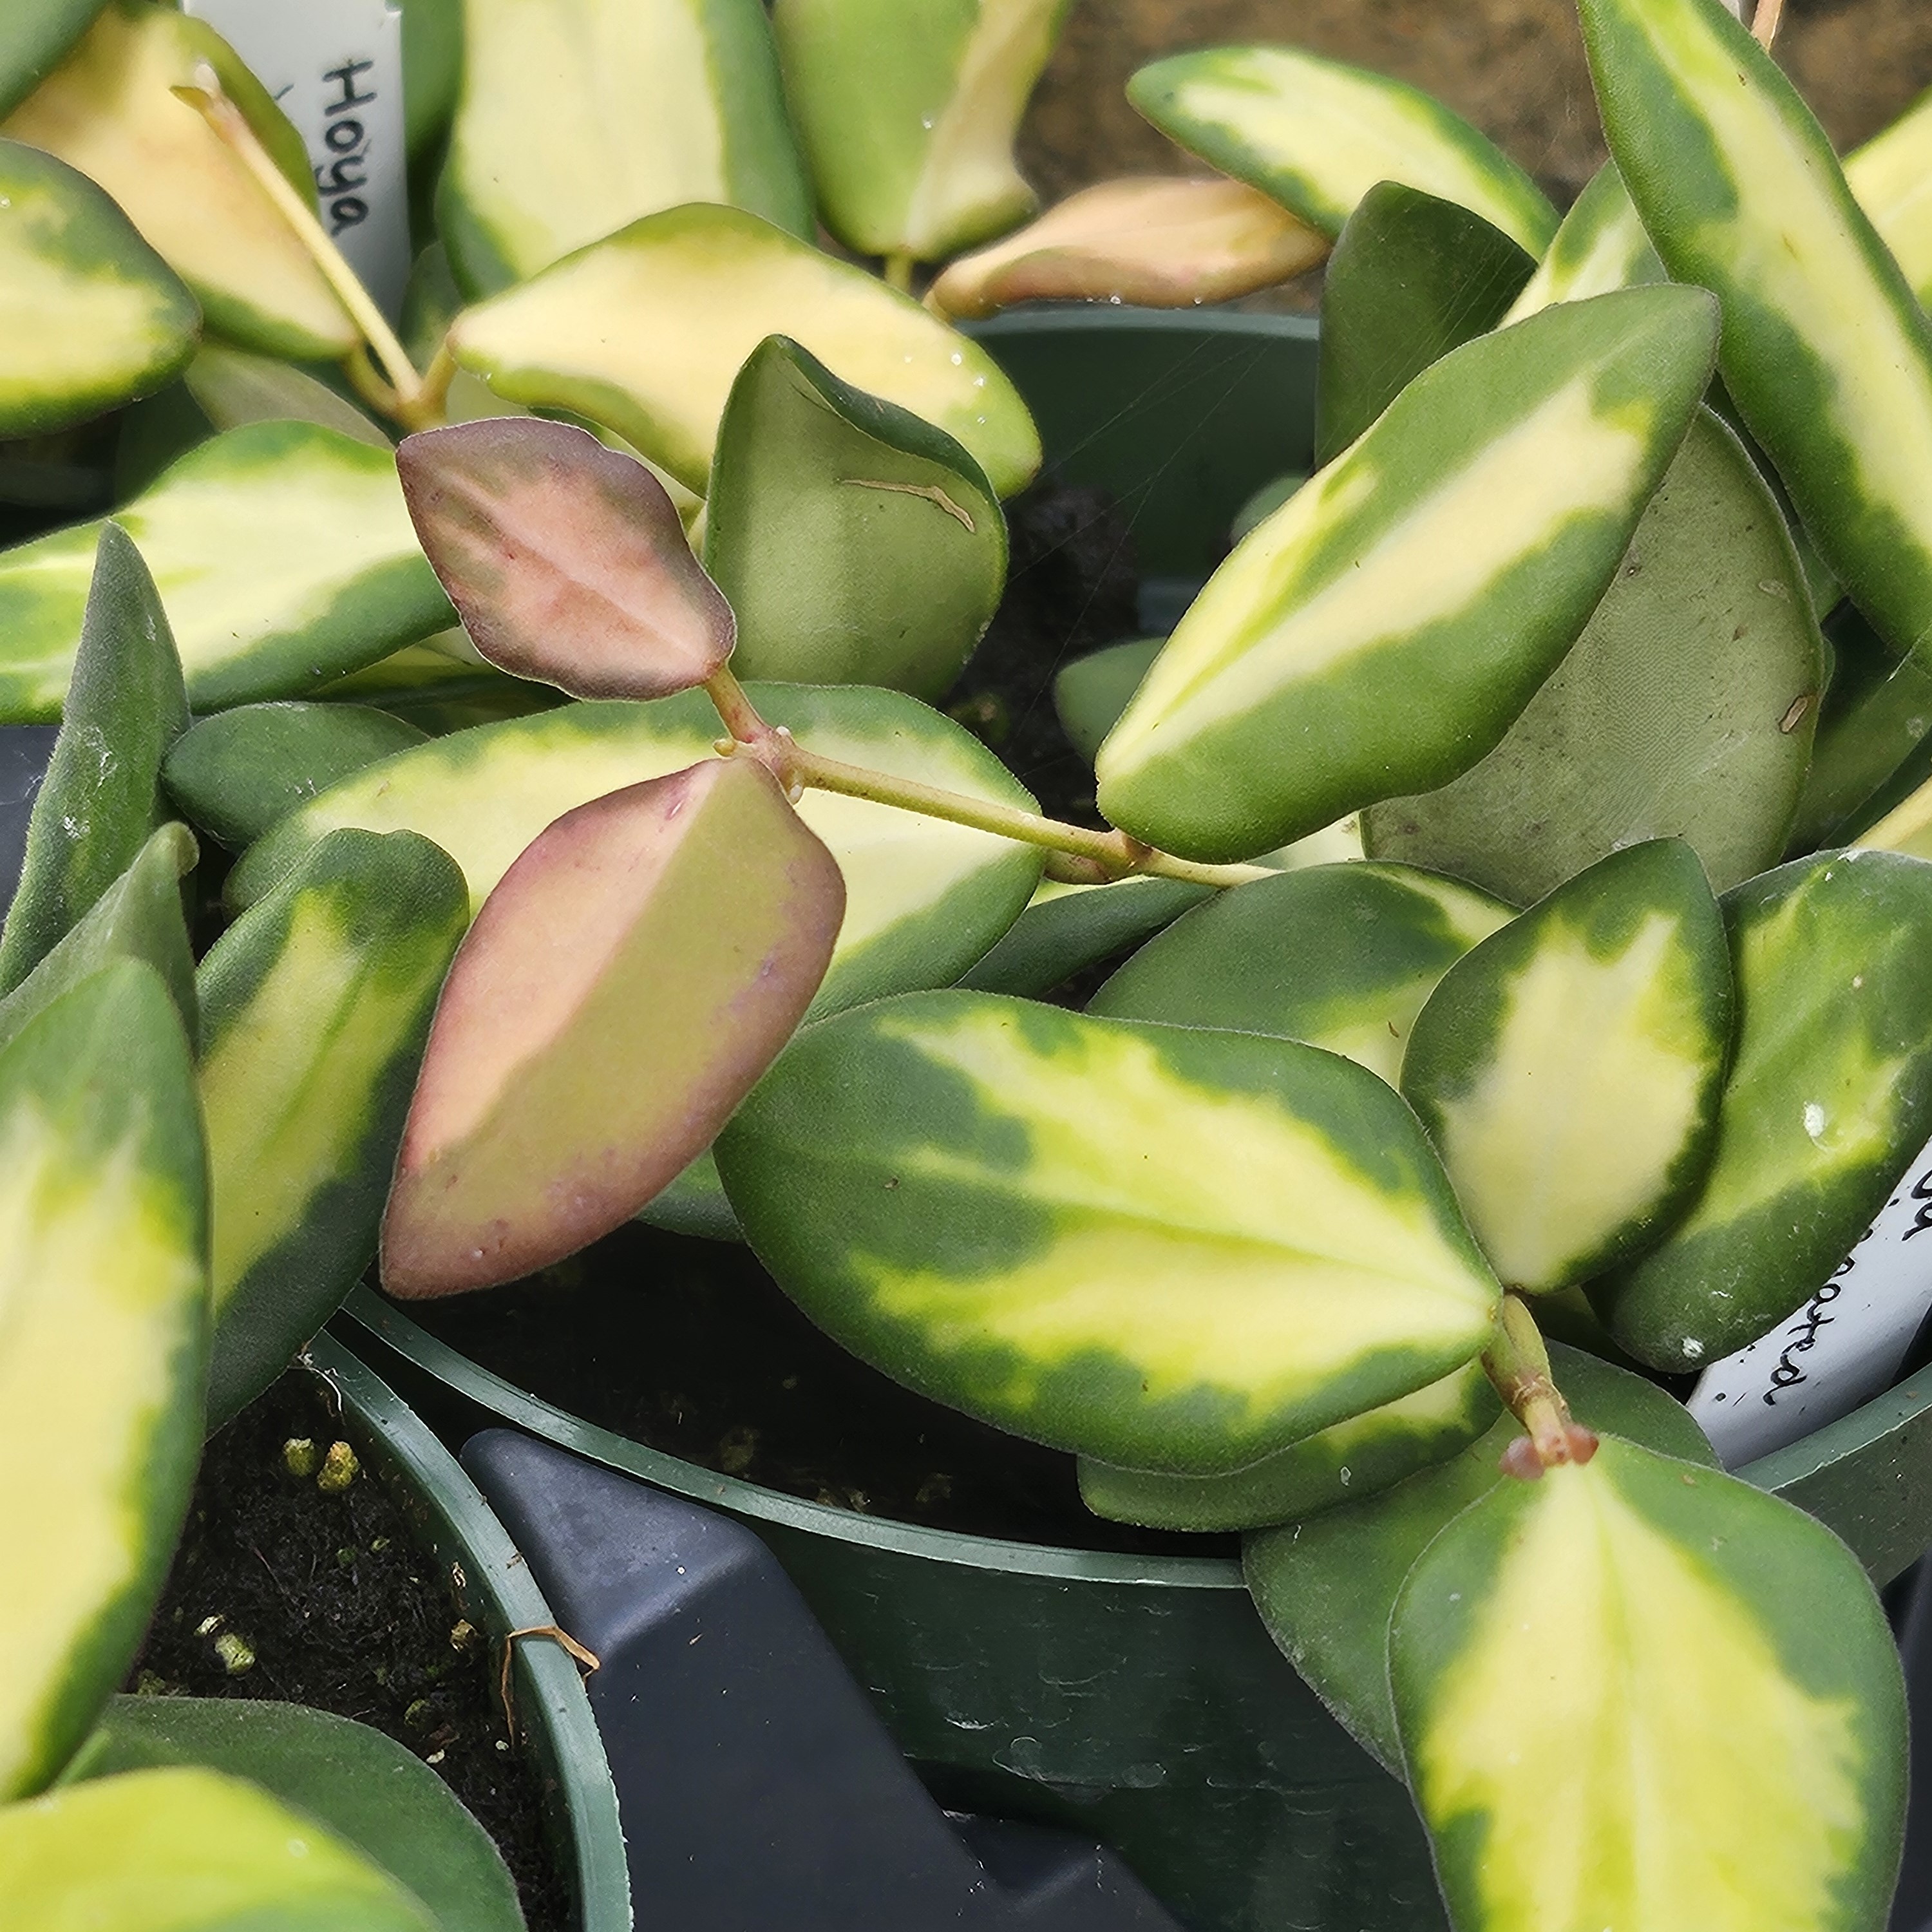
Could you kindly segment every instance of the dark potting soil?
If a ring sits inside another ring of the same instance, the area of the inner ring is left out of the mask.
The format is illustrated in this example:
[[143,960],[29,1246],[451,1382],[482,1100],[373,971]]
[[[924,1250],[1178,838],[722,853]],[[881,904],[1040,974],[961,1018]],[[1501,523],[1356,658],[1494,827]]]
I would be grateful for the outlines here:
[[888,1520],[1018,1541],[1131,1554],[1232,1555],[1237,1538],[1149,1532],[1095,1519],[1079,1500],[1072,1457],[1015,1438],[910,1392],[855,1359],[812,1325],[744,1246],[675,1236],[633,1224],[544,1274],[503,1288],[409,1306],[412,1320],[475,1361],[569,1413],[685,1460],[791,1495]]
[[[185,1531],[150,1633],[124,1688],[145,1694],[261,1698],[302,1703],[364,1722],[400,1742],[431,1765],[493,1838],[515,1880],[530,1932],[568,1932],[575,1922],[566,1887],[544,1841],[536,1772],[507,1735],[492,1646],[482,1635],[460,1625],[448,1579],[418,1543],[400,1507],[365,1470],[338,1494],[289,1472],[283,1447],[292,1438],[309,1438],[322,1455],[338,1436],[320,1378],[292,1370],[208,1444]],[[224,1634],[242,1639],[255,1658],[252,1667],[231,1675],[215,1645]]]

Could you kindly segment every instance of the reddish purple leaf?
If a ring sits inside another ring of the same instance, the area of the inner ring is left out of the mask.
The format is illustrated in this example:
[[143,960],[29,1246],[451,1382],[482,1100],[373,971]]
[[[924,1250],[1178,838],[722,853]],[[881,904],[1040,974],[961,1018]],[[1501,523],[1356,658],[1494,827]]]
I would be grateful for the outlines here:
[[692,554],[669,496],[646,467],[577,428],[528,416],[478,420],[410,436],[396,452],[404,494],[420,542],[480,653],[514,676],[550,682],[578,697],[652,698],[700,685],[728,659],[734,644],[734,622],[728,603]]
[[445,1294],[508,1281],[568,1256],[627,1220],[707,1145],[791,1035],[824,975],[843,916],[845,887],[836,862],[760,764],[734,759],[711,761],[595,800],[557,819],[518,859],[484,904],[444,985],[406,1126],[382,1238],[383,1286],[407,1298]]

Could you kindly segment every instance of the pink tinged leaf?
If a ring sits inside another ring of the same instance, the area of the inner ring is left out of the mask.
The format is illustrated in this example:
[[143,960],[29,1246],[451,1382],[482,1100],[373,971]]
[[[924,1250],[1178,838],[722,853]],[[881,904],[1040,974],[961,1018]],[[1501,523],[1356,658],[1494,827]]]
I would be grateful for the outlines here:
[[769,772],[750,759],[716,760],[595,800],[557,819],[516,861],[484,904],[445,982],[403,1141],[382,1238],[382,1278],[388,1292],[412,1299],[510,1281],[566,1256],[627,1220],[706,1147],[793,1033],[825,974],[844,913],[844,884],[832,856],[797,817]]
[[405,500],[422,546],[479,652],[512,675],[549,682],[580,698],[654,698],[700,685],[727,661],[734,645],[734,622],[728,603],[692,555],[671,500],[647,468],[575,427],[525,416],[474,421],[410,436],[396,452]]
[[980,317],[1022,301],[1050,298],[1118,302],[1152,306],[1180,306],[1223,301],[1274,284],[1318,265],[1330,251],[1327,238],[1268,197],[1234,181],[1148,178],[1105,182],[1071,196],[1019,232],[952,264],[934,282],[928,304],[950,317]]

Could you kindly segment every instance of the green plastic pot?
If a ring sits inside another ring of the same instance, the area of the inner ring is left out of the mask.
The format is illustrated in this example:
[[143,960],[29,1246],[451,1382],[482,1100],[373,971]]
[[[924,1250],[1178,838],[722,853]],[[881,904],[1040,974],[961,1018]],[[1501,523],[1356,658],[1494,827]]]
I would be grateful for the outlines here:
[[[340,1426],[366,1470],[398,1504],[423,1546],[449,1576],[457,1612],[482,1630],[494,1648],[514,1632],[542,1630],[556,1621],[506,1532],[449,1450],[410,1408],[338,1340],[325,1335],[310,1345],[307,1359],[340,1400]],[[628,1870],[614,1783],[576,1663],[552,1640],[525,1637],[513,1645],[512,1698],[519,1738],[532,1756],[543,1796],[547,1837],[576,1904],[578,1932],[632,1932]]]
[[[893,1523],[799,1500],[679,1460],[569,1414],[458,1354],[376,1294],[358,1290],[347,1312],[404,1388],[453,1435],[498,1419],[753,1525],[779,1556],[934,1793],[957,1808],[1074,1827],[1111,1844],[1193,1932],[1418,1932],[1444,1925],[1425,1845],[1406,1793],[1346,1737],[1268,1641],[1229,1559],[1138,1558],[1006,1542]],[[1306,320],[1265,316],[1046,309],[998,320],[980,331],[1033,405],[1059,480],[1106,487],[1127,508],[1154,595],[1179,596],[1214,567],[1234,512],[1261,484],[1310,460],[1316,333]],[[1932,1374],[1741,1472],[1829,1522],[1882,1582],[1932,1545]]]

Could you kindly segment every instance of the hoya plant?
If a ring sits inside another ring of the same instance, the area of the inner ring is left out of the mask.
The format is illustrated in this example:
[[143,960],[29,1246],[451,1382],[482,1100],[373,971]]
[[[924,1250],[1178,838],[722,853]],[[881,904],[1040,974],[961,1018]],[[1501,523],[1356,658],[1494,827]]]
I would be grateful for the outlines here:
[[[1855,1557],[1812,1518],[1728,1474],[1666,1387],[1784,1320],[1846,1256],[1932,1129],[1932,713],[1930,110],[1841,163],[1767,50],[1718,0],[1578,0],[1612,161],[1565,216],[1477,131],[1414,89],[1283,46],[1178,52],[1134,77],[1134,104],[1214,176],[1094,189],[1030,223],[1011,136],[1064,11],[1058,0],[466,2],[454,96],[420,112],[440,169],[406,326],[394,332],[336,254],[273,103],[206,28],[148,0],[41,9],[44,31],[0,43],[22,219],[0,232],[38,280],[8,432],[45,436],[130,401],[122,448],[188,446],[124,490],[113,515],[0,552],[0,706],[12,722],[63,721],[0,958],[19,1043],[102,977],[196,992],[199,1051],[116,1073],[206,1120],[212,1414],[262,1388],[370,1262],[399,1297],[487,1289],[563,1260],[637,1215],[747,1242],[790,1297],[854,1354],[928,1396],[1072,1456],[1097,1514],[1168,1529],[1242,1530],[1255,1603],[1301,1675],[1415,1800],[1457,1932],[1882,1925],[1900,1852],[1905,1719],[1896,1651]],[[1010,500],[1041,463],[1039,436],[997,361],[951,322],[1037,297],[1208,301],[1327,260],[1315,472],[1273,487],[1173,632],[1067,668],[1059,693],[1070,736],[1093,748],[1100,824],[1053,819],[942,700],[1000,597]],[[232,923],[194,964],[176,884],[195,848],[174,813],[236,856],[220,890]],[[75,1710],[106,1680],[48,1647],[40,1612],[32,1652]],[[156,154],[231,222],[170,223]],[[79,1738],[16,1724],[30,1790]],[[1042,995],[1143,939],[1082,1010]]]

